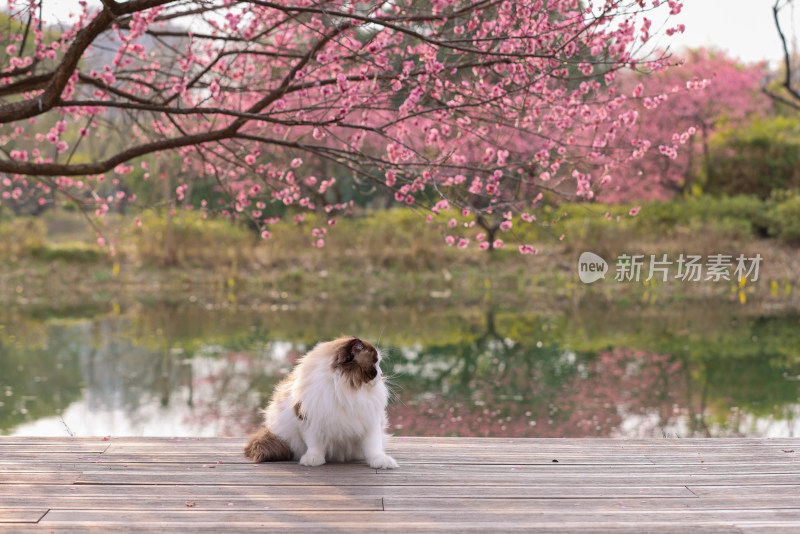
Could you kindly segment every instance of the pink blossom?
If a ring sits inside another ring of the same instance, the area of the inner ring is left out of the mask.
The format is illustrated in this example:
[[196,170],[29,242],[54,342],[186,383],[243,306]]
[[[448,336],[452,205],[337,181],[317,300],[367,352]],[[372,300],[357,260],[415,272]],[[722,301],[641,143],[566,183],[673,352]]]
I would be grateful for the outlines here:
[[[100,215],[131,197],[114,194],[135,189],[132,162],[118,157],[134,146],[137,160],[168,157],[172,179],[163,183],[190,210],[189,188],[213,182],[216,202],[200,204],[203,217],[218,212],[233,220],[250,215],[259,222],[270,207],[291,206],[291,216],[319,212],[309,243],[320,247],[334,216],[355,211],[349,187],[377,189],[376,198],[394,194],[395,202],[424,209],[434,199],[427,222],[443,211],[444,228],[462,227],[469,237],[448,236],[450,245],[468,246],[478,208],[504,231],[513,229],[512,214],[540,202],[544,183],[568,197],[591,199],[602,185],[608,190],[659,175],[653,172],[633,173],[627,181],[623,166],[645,162],[649,156],[676,167],[683,151],[697,143],[684,122],[647,134],[651,116],[689,94],[694,98],[725,85],[720,76],[696,71],[661,88],[648,82],[666,70],[669,55],[656,50],[646,56],[631,55],[659,27],[678,32],[684,28],[664,19],[667,12],[680,13],[681,1],[611,2],[601,12],[574,0],[471,2],[435,1],[424,17],[414,19],[393,3],[372,11],[341,4],[334,29],[324,11],[307,9],[301,18],[287,17],[286,7],[267,3],[254,7],[228,0],[208,4],[201,38],[192,24],[197,14],[167,6],[143,7],[128,3],[129,12],[99,35],[87,30],[97,16],[87,3],[57,35],[47,36],[39,23],[30,23],[31,36],[22,46],[26,13],[32,13],[29,0],[9,0],[10,34],[5,36],[9,98],[22,104],[10,107],[2,126],[10,158],[0,159],[0,177],[54,175],[55,189],[19,183],[1,187],[0,193],[24,197],[30,189],[33,202],[50,194],[97,200]],[[117,54],[67,70],[41,100],[41,90],[23,90],[43,69],[54,69],[81,37],[80,50],[99,49],[109,39]],[[156,101],[165,111],[128,122],[123,140],[110,133],[123,108]],[[169,28],[185,28],[188,38],[159,43],[144,37]],[[629,69],[655,73],[647,79],[623,74]],[[691,124],[709,128],[705,118],[698,114]],[[71,178],[87,169],[92,176],[83,181]],[[348,183],[337,185],[334,176],[348,176]],[[142,180],[151,180],[145,160]],[[307,175],[325,171],[328,180]],[[477,243],[491,248],[484,234]],[[309,173],[292,173],[303,164]],[[613,183],[601,178],[613,174]]]

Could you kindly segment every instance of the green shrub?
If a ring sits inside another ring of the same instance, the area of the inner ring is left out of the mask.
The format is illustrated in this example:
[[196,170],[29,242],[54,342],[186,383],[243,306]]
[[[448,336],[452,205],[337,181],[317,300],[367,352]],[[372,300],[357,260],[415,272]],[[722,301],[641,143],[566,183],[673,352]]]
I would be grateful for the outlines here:
[[770,211],[770,215],[769,234],[790,243],[800,243],[800,195],[794,194],[788,194],[782,199],[775,199],[773,208]]
[[30,255],[33,250],[42,247],[45,241],[46,229],[44,222],[40,219],[29,217],[19,217],[6,220],[0,222],[0,254],[7,256],[25,256]]
[[34,258],[50,262],[55,261],[63,261],[73,263],[81,263],[88,264],[98,262],[107,257],[107,252],[95,245],[82,243],[48,244],[50,243],[31,248],[30,255]]
[[784,117],[778,117],[773,119],[756,121],[746,127],[727,131],[717,135],[711,144],[709,159],[709,169],[705,190],[711,193],[733,195],[737,194],[754,195],[762,199],[768,198],[773,191],[800,188],[800,124],[797,120]]
[[144,262],[164,265],[197,264],[212,265],[223,263],[227,264],[249,259],[257,236],[241,224],[222,219],[210,218],[204,220],[199,212],[181,212],[170,219],[155,213],[149,213],[143,216],[141,226],[136,229],[134,242],[137,257]]

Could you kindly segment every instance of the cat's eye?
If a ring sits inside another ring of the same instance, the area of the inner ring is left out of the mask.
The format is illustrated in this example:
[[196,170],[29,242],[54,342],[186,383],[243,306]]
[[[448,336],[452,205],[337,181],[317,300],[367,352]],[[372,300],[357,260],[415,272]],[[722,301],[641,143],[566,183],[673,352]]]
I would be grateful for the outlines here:
[[362,343],[361,342],[357,342],[354,347],[354,349],[360,351],[361,349],[362,351],[364,347]]

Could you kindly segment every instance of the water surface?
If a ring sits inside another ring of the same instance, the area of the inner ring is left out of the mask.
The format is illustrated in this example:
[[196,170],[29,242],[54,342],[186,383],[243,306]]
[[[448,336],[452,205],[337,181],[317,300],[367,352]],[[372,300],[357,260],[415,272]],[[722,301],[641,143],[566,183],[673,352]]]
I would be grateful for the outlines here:
[[395,396],[389,408],[391,431],[398,435],[551,437],[800,436],[800,316],[749,313],[732,305],[674,305],[669,309],[588,301],[549,311],[508,310],[489,302],[474,306],[450,306],[446,302],[393,309],[327,305],[305,309],[274,306],[266,311],[192,304],[138,303],[126,309],[4,310],[0,315],[0,433],[14,435],[215,436],[242,435],[253,430],[275,384],[316,341],[353,333],[378,344],[387,355],[385,373],[391,376]]

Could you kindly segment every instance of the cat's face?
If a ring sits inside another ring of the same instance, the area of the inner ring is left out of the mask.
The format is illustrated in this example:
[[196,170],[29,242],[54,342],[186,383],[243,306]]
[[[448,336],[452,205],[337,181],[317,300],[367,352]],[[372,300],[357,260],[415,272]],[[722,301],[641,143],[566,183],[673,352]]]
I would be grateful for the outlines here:
[[339,371],[344,379],[356,388],[380,379],[381,373],[380,366],[380,354],[374,346],[360,339],[354,337],[346,340],[339,348],[334,357],[333,369]]

